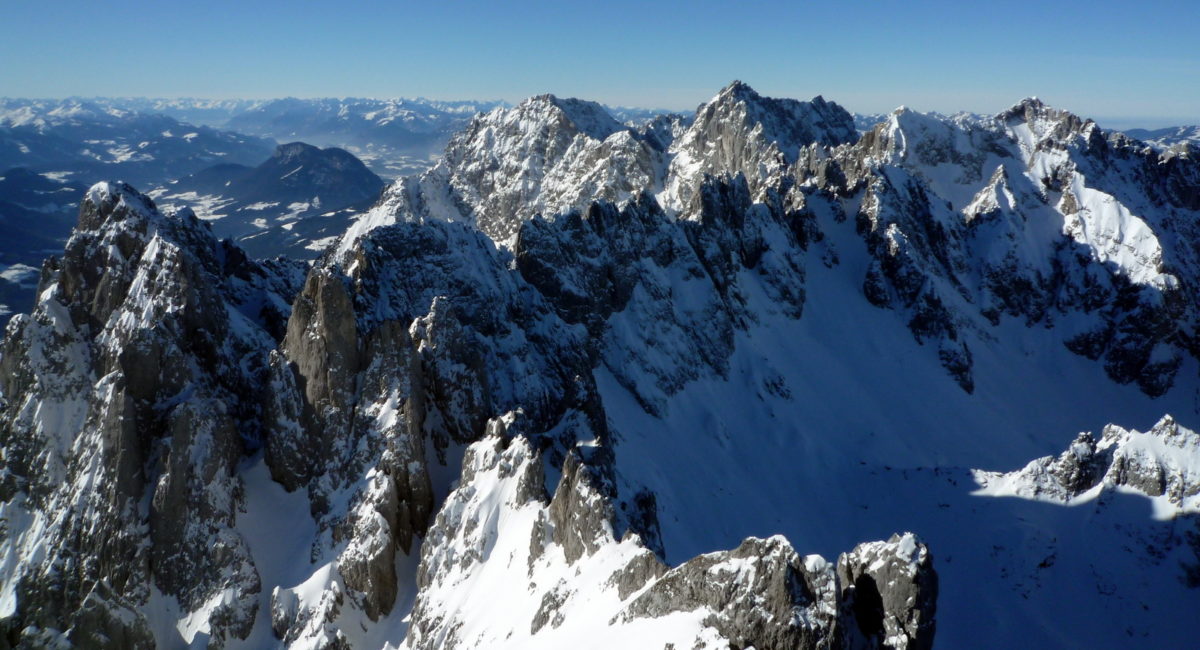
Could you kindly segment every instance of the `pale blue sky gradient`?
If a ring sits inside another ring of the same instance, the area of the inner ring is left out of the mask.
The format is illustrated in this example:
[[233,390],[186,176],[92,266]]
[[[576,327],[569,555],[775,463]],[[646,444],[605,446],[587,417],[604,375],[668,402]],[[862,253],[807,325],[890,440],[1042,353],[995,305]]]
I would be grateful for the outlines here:
[[737,77],[767,95],[806,98],[820,94],[858,112],[885,112],[904,104],[919,110],[997,112],[1029,94],[1112,126],[1200,123],[1200,0],[948,2],[749,1],[745,2],[403,2],[282,0],[185,2],[173,1],[0,0],[0,97],[121,96],[246,98],[347,96],[517,100],[543,92],[594,99],[609,104],[691,109]]

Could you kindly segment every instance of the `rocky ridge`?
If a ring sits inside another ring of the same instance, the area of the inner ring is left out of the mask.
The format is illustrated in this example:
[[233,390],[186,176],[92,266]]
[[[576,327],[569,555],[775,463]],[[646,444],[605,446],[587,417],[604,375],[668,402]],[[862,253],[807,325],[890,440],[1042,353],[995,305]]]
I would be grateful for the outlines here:
[[[968,393],[974,388],[971,345],[1007,317],[1060,331],[1064,346],[1103,363],[1111,378],[1157,396],[1169,389],[1184,357],[1196,358],[1197,293],[1189,288],[1200,262],[1185,242],[1194,240],[1200,165],[1188,150],[1156,153],[1117,133],[1108,137],[1093,123],[1030,98],[996,117],[923,115],[902,108],[858,139],[851,114],[819,97],[810,102],[764,98],[737,81],[672,130],[622,128],[596,105],[542,95],[513,108],[479,116],[451,142],[444,160],[428,173],[395,183],[375,209],[349,229],[336,250],[342,257],[362,233],[397,220],[472,223],[504,248],[515,249],[517,232],[537,214],[549,222],[603,199],[621,206],[647,204],[638,197],[650,193],[665,214],[686,222],[714,212],[711,207],[743,191],[734,219],[765,209],[795,234],[794,243],[774,247],[783,256],[795,256],[824,234],[814,228],[813,214],[826,209],[853,218],[871,256],[862,289],[871,304],[901,313],[917,341],[932,343],[947,370]],[[839,251],[824,250],[823,261],[836,265]],[[789,283],[802,295],[803,281]]]
[[[90,643],[121,638],[133,646],[167,642],[151,612],[167,597],[190,619],[201,618],[182,641],[232,647],[253,637],[264,591],[269,589],[271,630],[293,647],[352,647],[351,622],[386,619],[399,599],[416,600],[409,642],[413,648],[456,611],[430,606],[451,574],[479,569],[454,551],[460,537],[475,539],[479,519],[455,508],[456,499],[497,493],[472,487],[479,444],[468,447],[459,486],[439,509],[434,477],[455,451],[480,437],[529,452],[518,490],[541,511],[539,532],[526,532],[524,548],[553,573],[624,541],[640,558],[617,579],[624,601],[634,597],[633,582],[665,572],[651,494],[617,495],[611,441],[590,370],[595,358],[584,325],[564,321],[550,302],[506,261],[512,257],[475,229],[455,223],[399,224],[372,232],[359,243],[347,274],[332,266],[314,268],[300,288],[295,267],[255,265],[227,243],[217,243],[205,225],[188,212],[165,215],[129,186],[97,185],[85,197],[79,225],[61,262],[49,262],[36,314],[12,321],[3,360],[13,379],[4,385],[9,518],[34,520],[12,540],[9,630],[24,643]],[[305,494],[316,528],[309,555],[323,595],[314,600],[302,586],[264,585],[242,529],[242,459],[260,449],[274,481]],[[423,538],[415,595],[395,571],[398,558],[414,553]],[[807,625],[811,639],[830,637],[847,622],[835,615]],[[59,582],[59,556],[100,560]],[[41,409],[52,403],[73,404],[75,417],[47,421]],[[733,634],[737,623],[711,623],[678,634]],[[98,548],[75,542],[77,526],[87,526]],[[552,498],[542,482],[557,474],[562,476]],[[802,638],[778,629],[766,638]],[[135,557],[114,567],[104,558]],[[774,614],[770,626],[791,625]],[[937,587],[922,596],[933,603]]]
[[234,523],[241,495],[237,467],[262,436],[254,405],[239,396],[261,392],[266,367],[260,351],[270,346],[287,316],[301,269],[289,263],[255,264],[229,245],[219,244],[190,211],[163,216],[149,199],[125,185],[99,184],[90,189],[81,206],[79,223],[61,258],[51,258],[43,268],[36,311],[14,317],[6,329],[3,357],[3,423],[5,518],[27,524],[7,531],[5,598],[16,605],[8,628],[26,644],[53,645],[57,635],[82,648],[121,638],[131,647],[152,647],[155,642],[143,612],[157,593],[173,595],[187,612],[210,604],[207,626],[214,640],[245,636],[254,622],[261,583]]
[[1091,433],[1080,433],[1070,447],[1057,457],[1049,456],[1032,461],[1023,469],[1008,473],[976,472],[976,479],[984,493],[995,496],[1009,495],[1069,503],[1079,500],[1090,500],[1113,490],[1128,489],[1155,499],[1158,506],[1171,513],[1200,513],[1200,434],[1180,426],[1171,416],[1166,416],[1145,433],[1110,425],[1104,429],[1098,441]]

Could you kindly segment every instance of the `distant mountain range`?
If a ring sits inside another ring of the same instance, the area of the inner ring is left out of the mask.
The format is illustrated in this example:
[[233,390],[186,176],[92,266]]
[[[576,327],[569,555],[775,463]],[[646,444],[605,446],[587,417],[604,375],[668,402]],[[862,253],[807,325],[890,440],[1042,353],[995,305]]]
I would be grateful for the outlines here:
[[1189,144],[1195,146],[1200,146],[1200,125],[1170,127],[1151,130],[1141,129],[1132,129],[1124,131],[1126,135],[1144,141],[1160,150],[1164,150],[1179,144]]
[[194,207],[201,218],[207,220],[217,236],[236,240],[245,251],[255,257],[271,257],[284,254],[298,259],[312,259],[347,229],[352,216],[365,212],[376,201],[386,184],[351,153],[335,148],[321,149],[301,142],[279,145],[271,157],[256,167],[228,164],[214,166],[165,185],[150,194],[162,206]]
[[[141,99],[94,99],[97,104],[116,109],[165,114],[176,119],[273,139],[283,142],[302,141],[319,146],[343,148],[359,157],[377,174],[389,179],[420,172],[430,167],[443,150],[452,134],[464,128],[474,114],[510,106],[504,101],[443,101],[420,98],[410,99],[328,98],[306,99],[288,98],[267,100]],[[608,107],[608,111],[621,122],[643,123],[668,111],[633,107]]]
[[240,164],[255,164],[270,155],[274,143],[271,139],[183,123],[169,116],[121,109],[79,100],[56,101],[0,99],[0,170],[22,167],[39,172],[54,172],[90,185],[100,179],[120,179],[147,186],[183,176],[220,162]]

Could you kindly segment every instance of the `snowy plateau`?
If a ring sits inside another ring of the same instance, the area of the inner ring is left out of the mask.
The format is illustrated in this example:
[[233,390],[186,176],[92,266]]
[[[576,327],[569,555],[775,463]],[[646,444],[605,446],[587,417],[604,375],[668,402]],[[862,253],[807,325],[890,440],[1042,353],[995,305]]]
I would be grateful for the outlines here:
[[0,354],[0,648],[829,648],[1187,648],[1199,643],[1193,613],[1200,604],[1200,264],[1200,153],[1191,142],[1147,143],[1029,98],[994,116],[922,114],[903,108],[865,124],[830,100],[771,99],[736,81],[690,115],[661,114],[623,123],[595,102],[543,95],[473,116],[430,169],[398,179],[314,261],[252,258],[185,206],[162,207],[127,183],[102,182],[86,190],[67,246],[39,268],[7,266],[4,278],[37,286],[37,306],[7,323]]

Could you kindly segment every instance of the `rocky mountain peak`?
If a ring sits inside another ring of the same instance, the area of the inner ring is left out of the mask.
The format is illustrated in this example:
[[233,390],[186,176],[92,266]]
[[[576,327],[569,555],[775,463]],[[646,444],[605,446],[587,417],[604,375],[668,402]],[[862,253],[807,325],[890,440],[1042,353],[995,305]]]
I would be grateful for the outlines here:
[[1021,111],[1030,110],[1037,111],[1046,110],[1048,107],[1041,99],[1036,96],[1030,96],[1024,98],[1013,105],[1008,111],[1023,110]]
[[789,165],[796,162],[802,149],[813,144],[831,147],[856,141],[858,136],[853,117],[837,104],[818,98],[810,102],[764,97],[742,82],[736,80],[699,108],[691,125],[671,146],[672,158],[664,191],[659,198],[665,206],[680,213],[686,213],[696,191],[707,176],[744,174],[754,194],[768,186],[777,185],[783,178]]
[[[1022,100],[1007,110],[1002,112],[996,116],[997,121],[1015,131],[1023,141],[1032,140],[1034,144],[1048,141],[1063,143],[1073,136],[1081,134],[1095,126],[1093,121],[1084,119],[1070,112],[1052,107],[1035,97],[1030,97]],[[1030,135],[1025,135],[1026,130]]]
[[560,98],[552,94],[544,94],[532,97],[518,105],[515,110],[516,114],[522,118],[533,118],[553,116],[558,119],[567,121],[577,131],[597,140],[603,140],[614,132],[624,130],[624,126],[611,116],[609,112],[596,102],[572,98]]
[[735,79],[717,93],[717,98],[729,97],[736,101],[740,101],[753,100],[761,97],[748,83]]
[[[0,357],[4,378],[0,392],[20,409],[0,412],[0,445],[15,451],[2,461],[9,488],[34,497],[42,506],[39,538],[10,539],[12,558],[34,553],[47,559],[46,574],[14,588],[19,620],[59,630],[25,643],[45,647],[60,632],[76,647],[107,638],[135,648],[153,647],[153,637],[143,612],[152,586],[194,609],[221,593],[225,599],[208,628],[213,638],[245,637],[254,621],[260,581],[243,539],[232,530],[241,488],[235,469],[241,457],[261,441],[257,397],[262,392],[267,348],[275,343],[272,327],[286,320],[298,273],[287,264],[257,265],[228,243],[218,242],[190,210],[163,214],[150,199],[125,183],[98,183],[82,199],[78,226],[60,258],[45,263],[36,309],[10,322]],[[105,558],[64,572],[60,568],[79,556]],[[39,412],[47,404],[57,415],[49,419]]]
[[662,185],[664,141],[671,134],[664,129],[653,137],[620,124],[598,103],[574,99],[562,99],[549,94],[533,97],[512,108],[499,108],[474,118],[467,128],[452,138],[439,165],[418,177],[400,180],[389,189],[372,213],[349,229],[336,248],[337,255],[346,255],[355,241],[371,228],[400,221],[434,220],[471,223],[503,247],[510,247],[521,224],[538,214],[548,217],[584,207],[597,198],[625,202],[638,191]]
[[1165,415],[1149,431],[1141,432],[1110,424],[1105,427],[1099,441],[1089,433],[1080,433],[1073,443],[1057,457],[1049,456],[1034,460],[1018,471],[1006,473],[975,471],[975,478],[985,493],[995,496],[1013,495],[1062,502],[1085,501],[1119,489],[1137,491],[1156,501],[1158,511],[1171,514],[1200,511],[1200,434],[1179,425],[1171,415]]
[[840,106],[819,96],[807,102],[784,98],[779,99],[762,96],[746,83],[734,80],[698,111],[696,122],[739,122],[747,128],[760,128],[765,142],[774,143],[793,163],[799,149],[814,142],[829,146],[854,142],[858,139],[852,116]]
[[120,182],[100,182],[89,188],[81,205],[81,217],[87,217],[79,223],[84,230],[96,230],[112,220],[122,220],[126,218],[133,218],[157,220],[161,217],[153,201],[126,183]]

